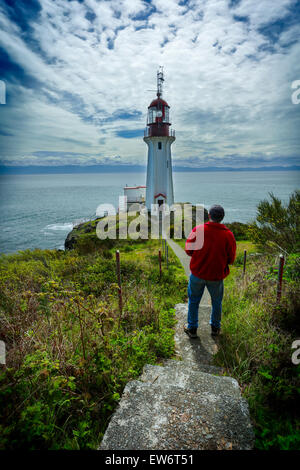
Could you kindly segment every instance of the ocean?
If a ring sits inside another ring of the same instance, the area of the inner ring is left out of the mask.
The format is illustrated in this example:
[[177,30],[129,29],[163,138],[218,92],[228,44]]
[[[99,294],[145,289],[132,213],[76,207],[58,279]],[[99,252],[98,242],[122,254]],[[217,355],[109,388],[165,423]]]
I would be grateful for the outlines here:
[[[94,173],[92,174],[53,174],[31,175],[0,175],[0,253],[11,253],[21,250],[38,248],[47,249],[63,249],[66,236],[77,223],[95,218],[97,206],[104,203],[113,205],[118,209],[118,199],[125,185],[145,185],[145,173]],[[175,201],[203,204],[207,209],[213,204],[221,204],[225,210],[224,224],[235,221],[248,222],[255,218],[257,204],[263,199],[268,198],[268,193],[272,192],[286,203],[291,193],[300,186],[300,171],[249,171],[233,172],[226,171],[222,172],[173,172]]]

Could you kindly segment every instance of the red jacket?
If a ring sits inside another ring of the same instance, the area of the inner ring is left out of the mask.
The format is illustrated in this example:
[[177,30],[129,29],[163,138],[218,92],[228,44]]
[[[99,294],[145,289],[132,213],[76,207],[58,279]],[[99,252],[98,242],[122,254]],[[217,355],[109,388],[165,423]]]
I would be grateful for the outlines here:
[[[234,263],[236,252],[236,242],[233,233],[223,224],[209,221],[202,225],[195,227],[190,234],[186,242],[185,252],[191,257],[190,268],[193,275],[202,279],[214,281],[223,279],[230,273],[228,265]],[[193,242],[195,238],[195,231],[198,229],[204,229],[204,242],[201,249],[191,250],[187,249],[187,243]]]

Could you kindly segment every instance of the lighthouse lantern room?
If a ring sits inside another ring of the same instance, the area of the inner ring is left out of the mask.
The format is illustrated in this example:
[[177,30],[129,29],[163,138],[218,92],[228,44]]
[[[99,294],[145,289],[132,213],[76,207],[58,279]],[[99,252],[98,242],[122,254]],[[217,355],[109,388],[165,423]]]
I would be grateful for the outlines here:
[[159,207],[167,203],[170,208],[174,202],[174,197],[172,173],[171,150],[171,145],[175,140],[175,131],[170,129],[171,124],[170,119],[169,106],[167,102],[162,99],[162,88],[164,80],[163,69],[161,66],[157,73],[157,98],[153,100],[148,108],[147,127],[145,131],[144,140],[147,144],[148,148],[147,178],[146,189],[146,208],[151,211],[151,205],[156,203]]

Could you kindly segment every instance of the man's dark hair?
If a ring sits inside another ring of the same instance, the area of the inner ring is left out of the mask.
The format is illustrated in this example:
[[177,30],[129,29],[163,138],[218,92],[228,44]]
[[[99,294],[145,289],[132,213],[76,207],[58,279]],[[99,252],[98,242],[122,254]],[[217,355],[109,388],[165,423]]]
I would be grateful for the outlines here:
[[218,205],[213,205],[209,210],[209,214],[213,222],[221,222],[223,219],[225,215],[225,212],[222,206]]

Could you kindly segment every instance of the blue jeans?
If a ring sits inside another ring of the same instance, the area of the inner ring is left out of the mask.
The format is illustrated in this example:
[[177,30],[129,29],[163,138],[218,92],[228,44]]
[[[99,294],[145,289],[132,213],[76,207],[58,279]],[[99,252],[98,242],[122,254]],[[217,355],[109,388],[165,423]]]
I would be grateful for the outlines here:
[[211,296],[212,308],[211,316],[210,320],[210,324],[216,328],[220,328],[221,324],[222,302],[224,289],[224,285],[223,280],[217,281],[210,281],[198,278],[191,273],[188,286],[188,328],[198,328],[198,310],[199,306],[204,290],[205,286],[206,286]]

